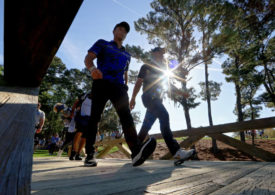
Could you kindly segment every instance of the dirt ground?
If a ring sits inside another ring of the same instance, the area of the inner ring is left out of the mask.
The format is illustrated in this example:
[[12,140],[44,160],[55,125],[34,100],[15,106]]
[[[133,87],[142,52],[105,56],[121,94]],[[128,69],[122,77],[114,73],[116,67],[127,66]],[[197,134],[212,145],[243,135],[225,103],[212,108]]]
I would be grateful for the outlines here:
[[[261,160],[241,152],[236,149],[221,142],[217,141],[218,149],[219,147],[219,151],[218,153],[214,155],[211,151],[212,142],[213,141],[204,139],[205,140],[201,140],[195,144],[196,149],[198,157],[198,160],[213,161],[263,161]],[[255,146],[257,147],[273,153],[275,154],[275,140],[257,139],[255,141]],[[153,154],[153,159],[158,159],[162,156],[168,152],[168,148],[167,148],[165,143],[158,143],[156,149]],[[127,159],[127,158],[122,152],[118,151],[111,154],[106,155],[105,159],[106,158],[114,158]],[[247,140],[246,143],[251,144],[251,140]]]

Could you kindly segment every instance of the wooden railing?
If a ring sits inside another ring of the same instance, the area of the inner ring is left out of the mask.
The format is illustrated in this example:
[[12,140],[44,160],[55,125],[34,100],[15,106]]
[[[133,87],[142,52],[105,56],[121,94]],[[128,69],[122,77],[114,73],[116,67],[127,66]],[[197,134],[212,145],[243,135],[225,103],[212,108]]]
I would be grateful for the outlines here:
[[30,188],[32,165],[33,145],[33,141],[35,118],[35,113],[37,109],[38,96],[39,88],[6,87],[0,86],[0,139],[1,137],[0,146],[0,194],[29,194],[31,189]]
[[[270,118],[265,118],[248,121],[232,123],[225,124],[206,127],[194,128],[186,130],[173,131],[174,137],[188,137],[179,144],[183,148],[189,148],[205,136],[211,137],[237,149],[252,156],[256,157],[265,161],[275,161],[275,154],[272,153],[238,140],[225,135],[222,133],[239,132],[249,130],[259,129],[263,129],[275,127],[275,117],[268,117]],[[116,145],[126,156],[130,157],[130,152],[128,148],[124,146],[125,140],[123,139],[116,139],[114,140],[105,140],[101,142],[96,143],[97,146],[101,145],[105,148],[99,153],[97,157],[101,158],[107,154]],[[163,156],[159,159],[168,159],[173,158],[169,152]],[[162,134],[152,134],[154,135],[149,135],[158,139],[162,138]]]
[[101,141],[96,142],[95,146],[100,147],[100,146],[104,148],[99,154],[98,152],[97,158],[103,158],[112,148],[116,146],[119,150],[123,152],[128,158],[131,158],[131,151],[125,145],[126,142],[124,138],[121,138],[117,139],[105,139]]

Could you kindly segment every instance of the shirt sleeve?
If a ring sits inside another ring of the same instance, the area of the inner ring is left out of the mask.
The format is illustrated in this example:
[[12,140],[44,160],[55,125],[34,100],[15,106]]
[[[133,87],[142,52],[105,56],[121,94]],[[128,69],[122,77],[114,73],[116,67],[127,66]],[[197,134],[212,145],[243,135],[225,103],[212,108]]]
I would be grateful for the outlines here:
[[146,71],[147,69],[146,65],[143,65],[140,70],[138,76],[138,78],[140,78],[144,79],[146,75]]
[[101,39],[99,40],[95,43],[94,44],[88,51],[88,52],[92,52],[96,54],[97,57],[104,47],[105,43],[106,42],[102,39]]
[[45,119],[45,115],[44,111],[41,111],[40,116],[40,118]]

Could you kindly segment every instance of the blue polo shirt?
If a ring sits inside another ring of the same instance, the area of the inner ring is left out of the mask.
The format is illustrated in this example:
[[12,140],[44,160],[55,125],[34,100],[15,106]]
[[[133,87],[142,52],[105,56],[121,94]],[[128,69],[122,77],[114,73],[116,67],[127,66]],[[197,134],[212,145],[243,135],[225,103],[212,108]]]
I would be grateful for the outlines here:
[[131,55],[127,52],[126,52],[124,47],[118,48],[116,43],[113,41],[108,42],[102,39],[99,39],[88,51],[88,52],[92,52],[96,54],[97,58],[97,67],[103,74],[103,79],[108,80],[111,82],[116,83],[124,84],[125,83],[124,78],[124,72],[128,70],[129,64],[131,59]]

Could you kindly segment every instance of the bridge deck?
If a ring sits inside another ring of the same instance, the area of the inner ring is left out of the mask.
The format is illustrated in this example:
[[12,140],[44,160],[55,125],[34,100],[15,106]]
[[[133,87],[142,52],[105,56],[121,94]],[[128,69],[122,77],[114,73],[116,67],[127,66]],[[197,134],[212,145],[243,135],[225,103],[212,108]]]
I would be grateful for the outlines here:
[[131,167],[131,160],[113,159],[100,159],[97,167],[84,167],[82,162],[70,161],[65,158],[52,157],[52,158],[34,158],[32,181],[32,193],[35,194],[122,194],[203,194],[275,194],[275,162],[223,162],[191,161],[185,162],[183,166],[174,167],[172,161],[166,160],[152,160],[139,167]]

